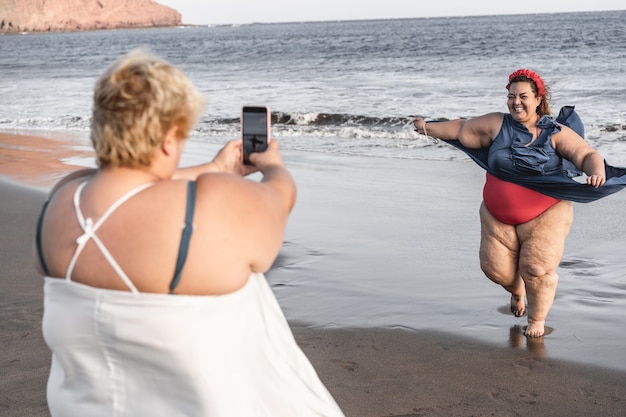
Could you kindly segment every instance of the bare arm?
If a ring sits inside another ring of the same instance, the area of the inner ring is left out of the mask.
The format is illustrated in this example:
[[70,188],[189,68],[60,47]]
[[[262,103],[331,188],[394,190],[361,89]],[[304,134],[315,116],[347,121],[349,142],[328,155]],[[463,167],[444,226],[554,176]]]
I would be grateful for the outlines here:
[[296,185],[290,174],[284,166],[278,150],[277,141],[272,141],[265,152],[251,154],[250,159],[262,174],[264,178],[259,182],[243,179],[235,175],[219,174],[201,175],[198,179],[198,213],[203,219],[198,222],[201,230],[203,222],[207,227],[204,231],[199,230],[206,245],[207,253],[214,252],[219,246],[221,270],[231,272],[235,269],[239,272],[217,274],[226,277],[234,275],[247,277],[250,272],[266,272],[271,266],[281,248],[289,214],[294,206],[296,198]]
[[257,170],[255,167],[247,166],[242,163],[242,144],[241,140],[231,140],[221,149],[212,161],[207,163],[189,167],[179,168],[173,174],[172,179],[177,179],[196,180],[200,175],[210,173],[230,173],[245,176]]
[[259,170],[263,175],[262,181],[256,185],[257,190],[254,194],[257,203],[256,210],[266,209],[265,216],[260,216],[254,219],[259,230],[263,230],[268,236],[256,243],[257,247],[265,245],[265,250],[259,252],[259,256],[251,258],[251,267],[254,272],[265,272],[270,268],[282,245],[284,233],[289,215],[295,204],[297,191],[295,182],[283,164],[276,141],[272,141],[265,152],[250,154],[250,160]]
[[577,134],[572,130],[566,126],[562,126],[561,132],[555,133],[552,136],[553,145],[555,149],[559,154],[573,163],[576,167],[584,172],[588,175],[587,183],[597,188],[603,185],[606,180],[606,174],[604,161],[600,154],[592,148]]
[[459,119],[450,121],[426,123],[422,118],[415,118],[414,123],[418,132],[443,140],[459,140],[465,147],[475,149],[489,146],[498,133],[501,127],[503,118],[502,113],[491,113],[471,119]]

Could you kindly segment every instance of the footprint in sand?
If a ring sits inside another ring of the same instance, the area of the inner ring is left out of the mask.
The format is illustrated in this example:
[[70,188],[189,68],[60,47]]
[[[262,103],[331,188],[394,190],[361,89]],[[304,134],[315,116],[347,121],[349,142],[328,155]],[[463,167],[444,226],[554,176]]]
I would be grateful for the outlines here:
[[331,363],[339,365],[342,368],[352,372],[356,371],[356,368],[357,370],[359,366],[357,363],[350,361],[336,360],[332,359],[334,360],[330,360]]
[[586,259],[571,258],[569,259],[563,259],[558,267],[569,270],[570,274],[577,276],[596,276],[600,275],[599,269],[605,265]]
[[308,262],[313,258],[326,255],[323,251],[306,247],[294,242],[285,241],[277,257],[272,266],[272,269],[290,269],[299,267]]

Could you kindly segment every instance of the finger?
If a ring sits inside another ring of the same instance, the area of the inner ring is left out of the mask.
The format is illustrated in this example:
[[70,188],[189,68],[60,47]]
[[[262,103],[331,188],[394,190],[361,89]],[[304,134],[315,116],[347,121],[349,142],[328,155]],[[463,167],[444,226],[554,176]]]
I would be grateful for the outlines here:
[[229,141],[228,142],[226,146],[230,148],[241,149],[242,149],[243,145],[243,140],[241,139],[233,139]]
[[255,166],[243,165],[241,171],[243,176],[245,176],[249,175],[258,171],[258,170]]
[[596,176],[592,176],[588,178],[588,184],[594,186],[592,187],[597,188],[602,185],[604,181],[603,180],[601,177]]

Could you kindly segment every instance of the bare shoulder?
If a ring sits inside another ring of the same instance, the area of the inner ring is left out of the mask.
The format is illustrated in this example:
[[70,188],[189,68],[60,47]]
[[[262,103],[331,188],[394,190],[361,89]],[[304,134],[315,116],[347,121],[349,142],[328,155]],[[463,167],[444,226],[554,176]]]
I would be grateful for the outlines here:
[[571,147],[580,148],[588,148],[588,143],[573,130],[567,126],[563,125],[560,125],[561,129],[560,131],[556,131],[552,134],[551,138],[553,145],[555,149],[561,148],[567,148]]
[[474,148],[489,147],[499,132],[501,128],[504,116],[503,113],[496,112],[492,113],[489,113],[469,119],[464,122],[459,134],[459,140],[466,146],[470,148]]
[[197,187],[198,201],[209,201],[215,199],[226,201],[244,199],[254,192],[255,186],[255,182],[233,174],[221,173],[202,174],[196,179]]
[[551,138],[554,149],[561,155],[573,162],[575,162],[590,153],[594,151],[585,140],[574,131],[565,125],[561,125],[561,131],[553,133]]
[[262,202],[260,183],[231,174],[213,173],[201,175],[197,178],[196,215],[197,219],[206,224],[214,224],[217,218],[223,224],[232,223],[233,228],[246,227],[252,227],[254,219],[265,215],[266,211]]
[[54,223],[58,226],[66,223],[66,221],[74,216],[74,210],[68,210],[71,206],[74,193],[79,184],[89,178],[93,177],[98,170],[92,169],[85,169],[83,170],[75,171],[67,175],[60,180],[53,186],[48,195],[43,218],[44,224],[47,224],[50,219],[55,219]]
[[75,171],[67,175],[60,180],[54,185],[49,194],[49,199],[56,194],[60,190],[67,185],[78,180],[81,180],[86,178],[91,177],[96,174],[97,170],[95,169],[83,169],[81,170]]
[[[265,183],[229,174],[207,174],[198,177],[197,223],[197,229],[206,239],[206,246],[216,248],[227,258],[237,260],[234,264],[247,265],[247,272],[264,272],[268,270],[280,249],[288,215],[283,203],[275,191]],[[228,239],[221,238],[219,242],[213,240],[220,236],[226,236]]]
[[482,130],[497,134],[501,127],[502,123],[504,119],[504,113],[498,112],[492,112],[477,117],[470,120],[474,123],[478,124]]
[[558,131],[554,132],[552,136],[556,138],[566,138],[564,139],[570,138],[583,139],[583,138],[579,136],[576,132],[567,126],[563,124],[559,124],[560,128],[562,128]]

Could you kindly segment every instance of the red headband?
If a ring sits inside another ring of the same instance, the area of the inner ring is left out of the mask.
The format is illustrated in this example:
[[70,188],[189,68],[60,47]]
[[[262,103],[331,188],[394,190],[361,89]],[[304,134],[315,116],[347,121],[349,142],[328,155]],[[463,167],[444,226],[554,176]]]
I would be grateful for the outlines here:
[[506,87],[507,91],[509,88],[512,80],[520,76],[526,77],[534,82],[537,88],[538,96],[545,96],[546,92],[543,80],[541,78],[536,72],[526,69],[519,69],[511,74],[509,77],[509,81]]

